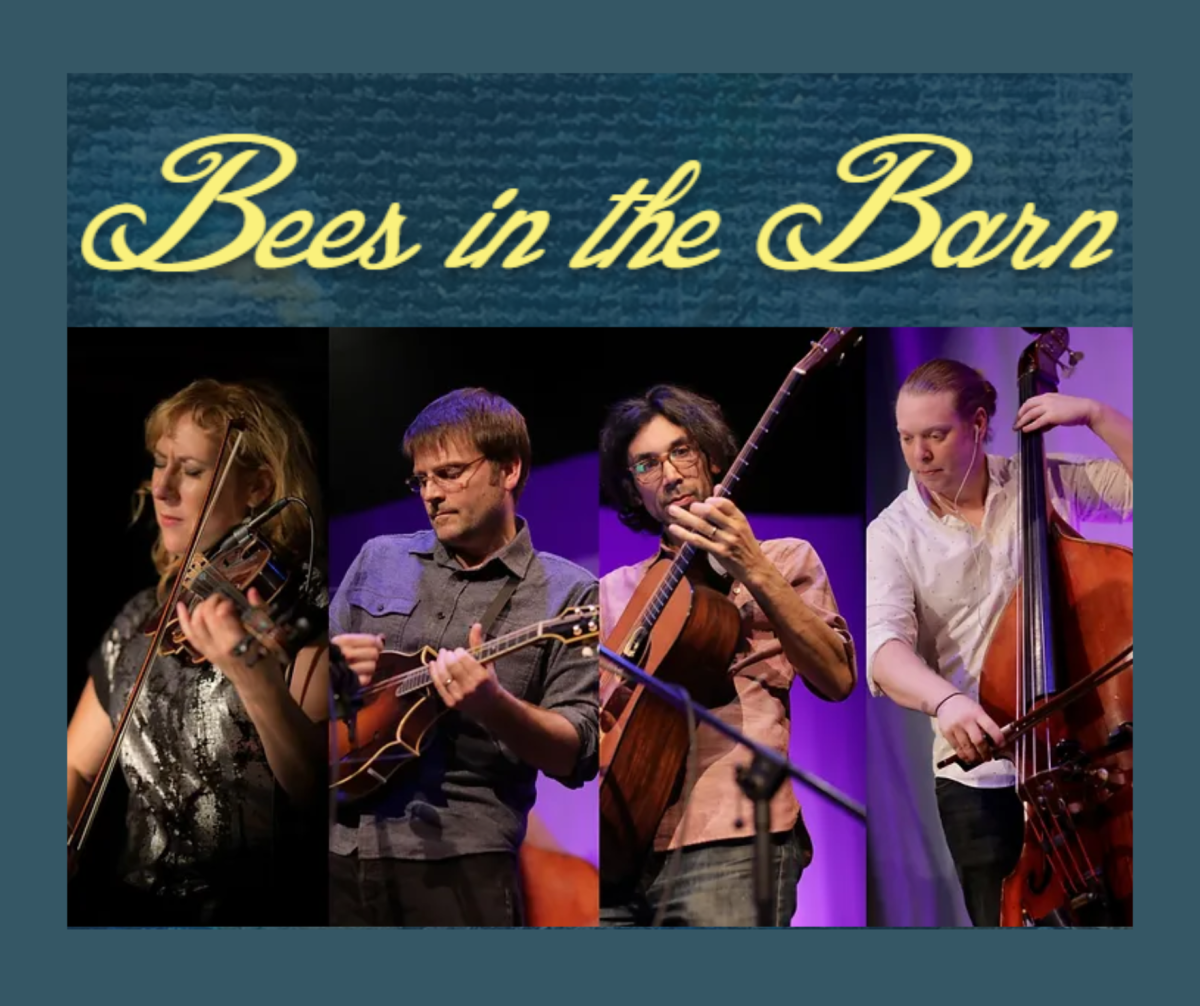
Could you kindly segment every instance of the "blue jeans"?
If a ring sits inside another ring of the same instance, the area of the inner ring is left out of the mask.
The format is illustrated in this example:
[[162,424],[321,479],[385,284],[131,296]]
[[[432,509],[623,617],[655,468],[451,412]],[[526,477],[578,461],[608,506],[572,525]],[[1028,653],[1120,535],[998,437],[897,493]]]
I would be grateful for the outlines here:
[[[666,926],[707,927],[750,927],[758,923],[753,886],[754,843],[752,837],[685,847],[669,895],[667,891],[674,853],[653,853],[637,883],[624,888],[601,887],[600,925],[604,927],[651,926],[664,897],[669,897],[662,924]],[[811,841],[801,820],[792,831],[771,835],[771,869],[776,926],[788,927],[797,906],[796,890],[802,871],[811,858]]]

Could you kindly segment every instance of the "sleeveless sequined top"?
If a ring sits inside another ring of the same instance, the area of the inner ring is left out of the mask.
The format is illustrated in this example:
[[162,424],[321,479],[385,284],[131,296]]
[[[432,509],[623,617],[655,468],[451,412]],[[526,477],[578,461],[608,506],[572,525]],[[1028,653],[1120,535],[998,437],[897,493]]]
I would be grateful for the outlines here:
[[[150,670],[122,746],[120,763],[129,791],[124,852],[120,868],[123,881],[144,892],[174,899],[221,896],[220,891],[237,891],[240,898],[268,884],[275,839],[274,819],[285,799],[276,789],[262,743],[232,683],[209,662],[199,666],[171,657],[160,657]],[[116,725],[151,641],[141,628],[157,607],[152,587],[132,597],[115,619],[93,657],[90,670],[99,702]]]

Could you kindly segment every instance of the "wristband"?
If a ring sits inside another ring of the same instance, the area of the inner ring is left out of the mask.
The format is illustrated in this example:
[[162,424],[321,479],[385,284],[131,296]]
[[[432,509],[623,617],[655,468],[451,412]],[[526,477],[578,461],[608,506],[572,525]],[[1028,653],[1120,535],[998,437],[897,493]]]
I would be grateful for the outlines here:
[[950,699],[957,696],[965,694],[959,691],[954,691],[942,699],[934,708],[932,715],[936,717],[941,707]]

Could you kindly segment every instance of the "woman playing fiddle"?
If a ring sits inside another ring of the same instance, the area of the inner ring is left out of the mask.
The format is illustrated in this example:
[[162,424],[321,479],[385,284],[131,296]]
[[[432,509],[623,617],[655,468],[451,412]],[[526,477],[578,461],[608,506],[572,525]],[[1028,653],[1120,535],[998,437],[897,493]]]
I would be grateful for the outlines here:
[[[202,598],[184,588],[172,612],[192,650],[157,656],[148,671],[118,753],[129,794],[119,890],[109,921],[121,924],[264,925],[322,918],[321,883],[295,875],[307,835],[324,836],[327,780],[325,725],[329,714],[327,658],[323,646],[305,645],[290,662],[281,652],[257,647],[238,653],[248,634],[234,600],[220,592]],[[203,379],[158,403],[145,421],[145,443],[153,462],[151,477],[138,491],[136,519],[151,501],[158,532],[150,555],[159,580],[130,599],[112,622],[89,664],[89,679],[68,724],[68,826],[76,824],[105,756],[203,511],[229,423],[237,417],[244,428],[195,547],[197,555],[211,553],[236,528],[277,501],[294,496],[316,509],[317,483],[308,436],[289,407],[271,390]],[[313,527],[302,506],[287,506],[259,532],[278,549],[272,553],[307,585],[307,599],[323,617],[325,586],[298,557],[309,556]],[[264,600],[252,586],[246,599],[253,606]]]

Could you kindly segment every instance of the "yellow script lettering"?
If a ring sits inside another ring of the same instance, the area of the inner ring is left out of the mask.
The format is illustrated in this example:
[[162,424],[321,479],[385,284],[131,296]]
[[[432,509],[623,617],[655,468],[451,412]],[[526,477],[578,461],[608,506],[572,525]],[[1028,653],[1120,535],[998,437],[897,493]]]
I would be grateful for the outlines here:
[[[123,204],[103,212],[89,224],[83,239],[83,254],[86,261],[98,269],[121,271],[139,268],[158,272],[186,272],[206,270],[226,264],[251,250],[263,236],[267,224],[262,212],[250,199],[288,176],[295,168],[297,156],[290,146],[272,138],[248,134],[224,134],[194,141],[179,148],[169,155],[162,168],[163,177],[169,182],[186,183],[212,176],[161,238],[139,255],[131,251],[126,240],[126,224],[122,223],[113,234],[112,243],[116,261],[102,259],[95,251],[95,239],[101,227],[111,219],[132,212],[144,225],[147,221],[144,211],[130,204]],[[192,229],[214,202],[226,203],[240,209],[243,215],[243,227],[238,236],[222,249],[191,262],[163,263],[159,260],[174,248]],[[267,177],[240,190],[224,191],[244,166],[258,155],[258,149],[241,152],[222,167],[223,155],[212,150],[199,158],[200,169],[190,175],[175,170],[180,161],[197,151],[224,143],[250,143],[271,148],[279,154],[280,164]]]
[[[118,224],[111,239],[113,258],[105,259],[96,249],[97,236],[108,222],[130,215],[146,226],[146,212],[132,202],[108,208],[89,223],[82,240],[83,259],[95,268],[106,271],[147,270],[161,272],[197,272],[222,266],[254,250],[256,264],[263,269],[286,268],[307,260],[314,269],[331,269],[357,260],[364,269],[374,270],[389,269],[409,259],[421,249],[418,244],[400,253],[400,230],[405,218],[399,211],[399,204],[393,203],[375,234],[358,249],[340,256],[328,256],[326,251],[344,248],[356,239],[365,227],[366,217],[357,209],[341,214],[320,229],[308,248],[281,257],[275,251],[295,247],[311,232],[316,220],[311,212],[299,209],[285,216],[268,229],[265,216],[252,199],[287,178],[297,165],[297,153],[287,144],[273,138],[252,134],[224,134],[194,141],[173,151],[164,162],[161,174],[170,183],[188,183],[209,179],[160,239],[138,254],[130,249],[127,238],[128,221]],[[178,246],[215,203],[229,204],[242,212],[242,227],[237,237],[216,251],[191,261],[165,263],[160,260]],[[279,164],[265,178],[239,189],[229,189],[235,178],[265,147],[279,155]],[[200,155],[198,170],[187,174],[177,167],[187,157],[204,149],[232,143],[251,144],[253,149],[240,152],[227,161],[214,149]],[[384,239],[383,255],[373,261],[371,257],[379,240]]]
[[[474,269],[482,268],[502,245],[519,227],[528,224],[529,231],[517,247],[507,255],[502,264],[505,269],[519,268],[536,260],[544,255],[544,250],[532,250],[545,232],[550,222],[550,215],[544,211],[529,212],[517,210],[484,248],[468,254],[469,249],[495,219],[497,214],[491,212],[483,214],[467,233],[443,263],[448,268],[459,268],[469,266]],[[493,204],[493,209],[501,209],[510,204],[519,192],[515,187],[502,193]]]
[[[1074,239],[1090,226],[1096,225],[1097,231],[1085,247],[1077,253],[1070,263],[1072,269],[1086,268],[1110,257],[1113,251],[1109,249],[1097,254],[1098,250],[1114,231],[1118,220],[1118,215],[1112,211],[1095,212],[1089,210],[1083,212],[1057,243],[1029,258],[1034,245],[1046,227],[1045,221],[1039,221],[1043,226],[1029,235],[1013,256],[1013,268],[1023,271],[1034,266],[1045,269],[1053,265]],[[1032,213],[1032,203],[1025,208]]]
[[[757,248],[760,259],[772,268],[788,271],[813,268],[843,272],[870,272],[901,264],[933,245],[941,228],[941,217],[924,198],[941,191],[960,180],[971,167],[972,156],[968,148],[959,142],[928,134],[897,134],[861,144],[842,157],[837,169],[838,177],[847,182],[862,183],[882,179],[879,185],[849,224],[817,255],[808,254],[800,242],[801,224],[797,224],[787,235],[787,246],[793,261],[781,261],[770,252],[769,243],[774,230],[789,216],[811,216],[818,225],[822,222],[820,212],[809,204],[801,204],[783,209],[772,216],[760,231]],[[918,226],[911,238],[901,247],[880,257],[862,262],[844,263],[834,261],[858,240],[887,204],[894,203],[912,207],[918,214]],[[935,153],[933,149],[920,150],[900,162],[896,153],[889,151],[873,159],[879,167],[869,174],[855,175],[851,167],[859,157],[875,149],[901,143],[921,143],[945,147],[955,154],[955,162],[950,171],[927,185],[906,193],[900,189],[913,173]]]
[[[1012,257],[1013,269],[1050,268],[1075,239],[1091,227],[1096,227],[1091,239],[1070,262],[1071,269],[1087,268],[1112,256],[1112,249],[1101,249],[1116,228],[1118,216],[1114,211],[1084,211],[1057,243],[1034,255],[1034,248],[1048,227],[1048,221],[1037,216],[1032,203],[1027,204],[1012,229],[998,244],[988,247],[1008,217],[1003,213],[993,216],[980,210],[965,213],[943,230],[940,214],[926,199],[960,180],[971,169],[972,153],[960,142],[928,134],[899,134],[863,143],[842,157],[837,170],[839,178],[852,184],[880,180],[876,189],[847,226],[820,253],[812,254],[801,243],[802,222],[796,223],[785,237],[790,259],[781,259],[771,251],[770,242],[777,229],[790,218],[807,217],[819,225],[823,222],[819,208],[803,202],[782,209],[770,217],[759,232],[756,248],[761,261],[774,270],[791,271],[810,269],[843,272],[872,272],[907,262],[932,246],[931,261],[935,268],[973,268],[997,258],[1025,231]],[[890,203],[909,206],[917,212],[917,228],[904,245],[876,258],[860,262],[838,262]],[[948,148],[956,158],[950,171],[921,188],[906,191],[902,188],[915,171],[935,152],[933,148],[920,150],[902,161],[890,150],[874,158],[877,168],[869,174],[855,175],[853,165],[861,156],[879,148],[901,143],[919,143]],[[956,238],[972,226],[976,233],[967,246],[955,254],[951,247]]]
[[[689,258],[681,254],[682,249],[695,247],[707,241],[719,228],[720,216],[715,211],[705,210],[692,216],[674,231],[675,215],[667,209],[681,199],[691,189],[700,173],[700,163],[694,160],[685,163],[671,177],[659,192],[652,195],[643,195],[648,179],[640,179],[623,194],[612,195],[611,199],[616,205],[570,260],[569,268],[576,269],[594,266],[604,269],[612,265],[638,234],[647,226],[654,224],[655,232],[631,259],[627,268],[635,270],[660,262],[672,269],[692,268],[719,256],[718,248]],[[594,249],[607,235],[626,210],[639,201],[646,203],[615,243],[605,251],[594,254]],[[689,238],[688,233],[702,226],[704,232]],[[666,244],[661,251],[656,251],[665,239]]]

